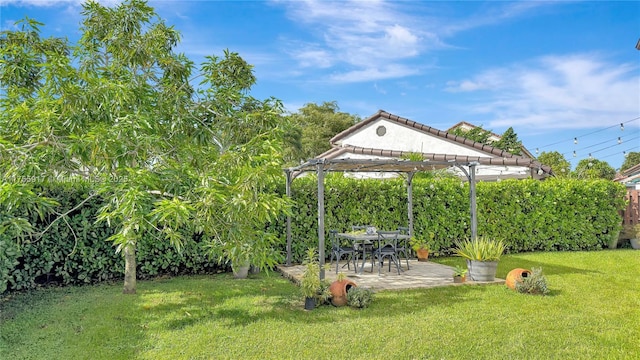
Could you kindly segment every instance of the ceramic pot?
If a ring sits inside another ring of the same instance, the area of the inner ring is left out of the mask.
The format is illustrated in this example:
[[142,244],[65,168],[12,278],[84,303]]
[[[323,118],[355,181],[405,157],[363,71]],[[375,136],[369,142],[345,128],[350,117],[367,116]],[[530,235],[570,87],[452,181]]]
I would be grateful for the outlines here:
[[531,275],[531,271],[526,269],[518,268],[512,270],[507,274],[506,281],[506,286],[511,289],[515,290],[516,283],[522,281],[522,279]]
[[336,280],[330,285],[329,290],[332,294],[331,301],[332,305],[339,307],[339,306],[343,306],[347,304],[347,294],[348,290],[352,287],[357,287],[357,285],[352,281],[348,279],[344,279],[340,281]]
[[418,260],[422,262],[427,261],[429,255],[429,251],[430,250],[421,248],[416,250],[416,253]]

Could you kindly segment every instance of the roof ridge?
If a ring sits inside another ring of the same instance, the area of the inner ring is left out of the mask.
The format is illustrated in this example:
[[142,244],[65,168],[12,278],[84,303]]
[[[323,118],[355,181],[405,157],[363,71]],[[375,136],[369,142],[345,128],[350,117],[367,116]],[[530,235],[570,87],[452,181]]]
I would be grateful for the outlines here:
[[417,130],[443,138],[471,148],[477,150],[501,157],[513,158],[520,157],[525,157],[515,155],[505,150],[502,150],[489,145],[473,141],[462,136],[455,135],[417,122],[388,112],[384,110],[380,109],[375,114],[337,134],[329,140],[332,147],[340,147],[336,142],[364,127],[370,123],[380,118],[384,118],[397,123],[408,126]]

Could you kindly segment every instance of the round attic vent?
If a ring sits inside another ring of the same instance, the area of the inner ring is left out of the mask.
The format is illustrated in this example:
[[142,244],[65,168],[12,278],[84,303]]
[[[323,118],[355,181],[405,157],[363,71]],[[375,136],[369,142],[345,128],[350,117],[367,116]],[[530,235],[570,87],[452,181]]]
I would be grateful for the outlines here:
[[386,128],[383,126],[378,126],[376,130],[376,134],[379,136],[384,136],[386,133]]

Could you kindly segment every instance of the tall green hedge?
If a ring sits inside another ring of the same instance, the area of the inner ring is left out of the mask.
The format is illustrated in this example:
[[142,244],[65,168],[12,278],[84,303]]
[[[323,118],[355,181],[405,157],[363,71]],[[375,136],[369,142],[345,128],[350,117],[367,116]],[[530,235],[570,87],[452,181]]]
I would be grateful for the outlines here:
[[[590,180],[549,179],[545,181],[529,180],[506,180],[499,182],[482,182],[477,184],[478,235],[502,239],[507,243],[509,252],[601,249],[607,246],[612,236],[617,236],[621,221],[619,213],[623,208],[625,188],[620,184],[604,180]],[[408,224],[407,190],[404,179],[378,180],[360,180],[335,175],[325,178],[325,229],[349,230],[351,225],[370,224],[382,229],[394,229]],[[433,239],[431,247],[435,254],[450,254],[456,240],[470,237],[469,184],[456,179],[447,178],[443,179],[416,179],[413,183],[414,234]],[[294,261],[300,261],[306,248],[317,245],[317,185],[315,175],[297,179],[293,182],[292,193],[296,206],[292,219],[292,249]],[[284,233],[284,219],[274,231]]]
[[[56,213],[50,215],[42,221],[36,217],[29,218],[37,233],[47,229],[41,236],[26,237],[22,239],[11,239],[0,235],[0,291],[30,289],[46,283],[55,283],[64,285],[77,284],[88,284],[106,280],[122,279],[124,272],[124,262],[120,254],[115,254],[115,247],[106,240],[114,232],[104,223],[95,223],[97,210],[103,205],[104,200],[97,197],[91,199],[82,206],[56,222],[52,223],[60,214],[72,209],[89,196],[90,186],[80,183],[49,183],[39,186],[39,192],[43,195],[55,199],[60,203]],[[214,272],[223,267],[207,257],[195,236],[185,244],[180,254],[164,240],[152,233],[144,235],[138,246],[137,258],[138,262],[138,277],[143,278],[164,274],[193,274]]]
[[[578,250],[603,249],[619,231],[621,222],[619,212],[623,209],[625,189],[619,184],[603,180],[591,180],[550,179],[545,181],[517,180],[477,184],[478,234],[506,241],[509,252]],[[0,292],[33,288],[43,283],[85,284],[123,278],[123,261],[110,242],[104,241],[113,233],[105,223],[95,223],[95,215],[104,200],[96,197],[48,228],[43,236],[17,240],[0,235]],[[407,192],[404,179],[376,180],[361,180],[346,178],[339,174],[328,174],[325,183],[325,229],[349,230],[351,225],[372,224],[381,229],[394,229],[408,224]],[[432,239],[431,248],[435,254],[450,254],[456,240],[470,237],[469,185],[456,179],[415,179],[413,185],[414,234]],[[226,269],[226,264],[218,264],[206,256],[196,235],[186,244],[181,254],[150,232],[138,244],[138,276],[142,278],[164,274],[197,274],[214,272]],[[295,204],[292,218],[293,262],[301,262],[306,249],[317,246],[317,184],[314,175],[293,181],[292,194]],[[90,189],[87,184],[54,184],[44,184],[39,191],[44,195],[56,199],[60,204],[57,213],[68,211],[88,196]],[[281,237],[280,250],[285,251],[285,219],[281,218],[267,227]],[[44,230],[58,214],[50,214],[43,222],[34,217],[30,219],[38,231]]]

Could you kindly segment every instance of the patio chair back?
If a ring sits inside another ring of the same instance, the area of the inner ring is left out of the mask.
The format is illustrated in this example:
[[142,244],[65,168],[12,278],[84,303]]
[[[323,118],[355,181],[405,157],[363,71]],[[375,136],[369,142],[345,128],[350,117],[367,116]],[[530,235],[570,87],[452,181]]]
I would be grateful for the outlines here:
[[336,274],[338,273],[339,261],[344,257],[342,256],[347,256],[347,261],[346,265],[350,270],[350,263],[353,262],[354,268],[357,272],[356,259],[356,252],[355,248],[351,245],[342,244],[341,239],[337,235],[338,231],[333,229],[329,231],[329,238],[331,239],[332,249],[331,248],[330,265],[335,257],[336,261]]
[[[384,264],[384,259],[387,258],[389,259],[389,271],[391,271],[391,261],[395,264],[399,275],[400,273],[400,267],[397,252],[399,231],[378,231],[378,247],[374,250],[373,257],[378,264],[378,271],[380,275],[382,265]],[[373,261],[372,263],[372,272],[373,270]]]

